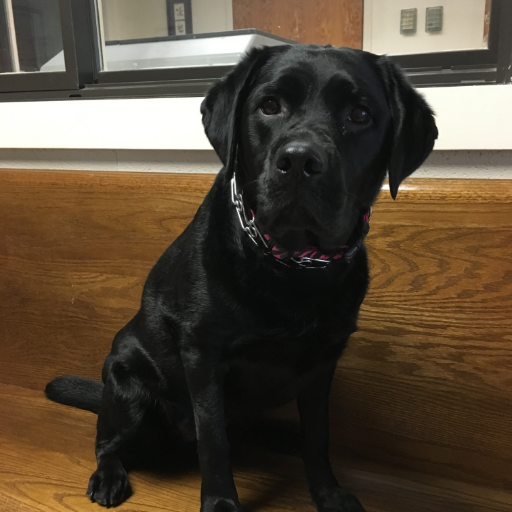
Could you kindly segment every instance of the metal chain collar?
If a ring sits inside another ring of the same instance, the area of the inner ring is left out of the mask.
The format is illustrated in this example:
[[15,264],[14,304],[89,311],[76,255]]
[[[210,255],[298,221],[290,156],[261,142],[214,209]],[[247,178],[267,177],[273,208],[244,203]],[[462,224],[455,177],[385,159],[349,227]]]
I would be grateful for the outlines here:
[[261,234],[254,221],[253,215],[250,219],[247,216],[243,203],[242,193],[238,193],[236,187],[236,181],[235,174],[234,172],[231,181],[231,200],[236,209],[240,224],[242,228],[248,235],[255,245],[259,247],[259,240],[263,243],[265,249],[268,249],[268,244],[264,237]]

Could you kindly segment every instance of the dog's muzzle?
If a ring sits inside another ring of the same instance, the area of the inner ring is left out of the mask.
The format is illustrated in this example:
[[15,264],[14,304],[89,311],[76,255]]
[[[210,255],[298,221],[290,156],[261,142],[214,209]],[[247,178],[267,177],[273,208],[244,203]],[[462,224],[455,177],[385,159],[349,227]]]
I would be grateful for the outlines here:
[[309,246],[300,251],[288,251],[273,244],[270,235],[261,233],[256,225],[254,213],[251,209],[251,216],[247,215],[241,192],[237,191],[235,172],[231,180],[231,200],[235,207],[240,224],[243,230],[256,246],[260,247],[264,254],[272,256],[274,260],[288,267],[310,269],[327,267],[332,261],[342,261],[349,264],[362,246],[369,231],[369,222],[372,212],[371,208],[360,213],[356,228],[360,233],[355,243],[350,246],[345,245],[333,254],[323,254],[317,247]]

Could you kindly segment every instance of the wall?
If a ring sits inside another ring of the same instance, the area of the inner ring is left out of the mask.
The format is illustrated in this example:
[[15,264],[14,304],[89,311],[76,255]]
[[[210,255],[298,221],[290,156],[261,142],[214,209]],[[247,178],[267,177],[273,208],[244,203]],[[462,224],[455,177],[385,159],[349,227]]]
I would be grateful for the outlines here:
[[[488,47],[484,40],[485,0],[364,0],[364,24],[363,49],[374,53],[401,54],[463,49],[482,48]],[[425,33],[425,17],[426,7],[443,6],[443,32],[436,34]],[[400,10],[408,8],[418,8],[417,32],[413,35],[400,35]]]
[[[164,173],[217,173],[222,165],[214,151],[196,150],[123,150],[105,149],[99,150],[77,149],[0,149],[0,169],[28,169],[141,172]],[[512,151],[434,151],[414,176],[426,178],[480,179],[512,179]]]
[[[200,112],[201,97],[179,98],[162,98],[21,102],[0,102],[0,148],[107,149],[148,150],[211,150],[211,146],[204,134]],[[436,144],[436,150],[512,150],[512,86],[508,85],[427,88],[420,90],[434,110],[440,134]],[[60,122],[48,122],[55,119]]]
[[[168,36],[166,0],[102,0],[105,36],[106,41],[166,36]],[[192,0],[192,21],[194,33],[216,32],[233,30],[232,0]]]
[[224,31],[228,31],[233,30],[233,13],[232,0],[192,0],[192,11],[193,29],[194,33],[200,33]]
[[166,0],[102,0],[105,37],[107,41],[165,36],[168,35]]

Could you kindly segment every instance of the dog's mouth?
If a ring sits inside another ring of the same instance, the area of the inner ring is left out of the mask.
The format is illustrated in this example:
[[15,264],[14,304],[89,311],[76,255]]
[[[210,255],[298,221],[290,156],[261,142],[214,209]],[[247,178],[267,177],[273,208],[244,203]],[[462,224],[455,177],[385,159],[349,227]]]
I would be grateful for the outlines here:
[[283,254],[295,254],[314,250],[325,256],[335,256],[356,241],[358,237],[357,226],[363,212],[352,207],[348,215],[341,214],[336,221],[322,224],[309,209],[299,206],[285,208],[272,215],[266,215],[266,211],[255,212],[255,222],[260,231],[264,235],[270,246],[279,248],[279,252]]
[[[352,207],[348,209],[350,214],[337,217],[335,223],[329,222],[327,227],[304,205],[287,203],[277,208],[266,210],[255,205],[248,209],[241,194],[238,190],[234,174],[231,180],[231,197],[243,230],[256,245],[260,245],[265,254],[269,254],[284,263],[286,261],[302,267],[322,267],[334,260],[341,260],[349,262],[362,245],[369,228],[370,209],[360,211]],[[345,207],[350,203],[345,202]]]
[[369,230],[369,221],[371,214],[371,209],[359,213],[356,224],[352,230],[345,243],[337,242],[332,237],[326,238],[327,242],[322,241],[317,234],[305,229],[294,230],[286,229],[281,237],[272,236],[266,233],[260,236],[265,246],[265,252],[270,253],[273,257],[289,266],[293,263],[299,266],[313,268],[326,266],[332,261],[340,260],[348,263],[361,247]]
[[268,207],[269,203],[265,202],[257,208],[254,214],[256,223],[261,232],[266,234],[272,243],[288,251],[301,251],[315,246],[324,254],[336,254],[340,248],[349,245],[360,215],[361,211],[347,201],[341,208],[326,208],[326,205],[310,203],[305,204],[298,201],[281,203],[278,207]]

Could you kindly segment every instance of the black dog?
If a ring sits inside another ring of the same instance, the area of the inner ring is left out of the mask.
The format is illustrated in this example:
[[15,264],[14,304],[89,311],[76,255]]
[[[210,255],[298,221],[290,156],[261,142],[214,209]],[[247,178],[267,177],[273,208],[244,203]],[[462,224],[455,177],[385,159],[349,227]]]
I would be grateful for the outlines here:
[[370,209],[389,169],[390,191],[395,198],[400,182],[420,166],[431,151],[438,133],[431,109],[388,58],[350,49],[303,45],[256,49],[250,52],[232,72],[212,88],[201,106],[206,133],[224,165],[195,217],[181,236],[168,248],[149,274],[143,293],[141,309],[117,335],[103,369],[103,384],[76,377],[61,377],[51,382],[45,391],[51,400],[98,412],[96,451],[98,467],[89,481],[88,496],[103,506],[120,504],[131,492],[125,466],[140,443],[148,425],[163,417],[170,431],[185,437],[195,433],[202,477],[201,511],[240,511],[229,458],[225,419],[241,413],[281,405],[297,398],[301,421],[302,452],[311,493],[319,511],[363,512],[359,500],[339,486],[328,459],[328,396],[335,367],[351,333],[355,331],[358,312],[368,286],[367,257],[363,242],[368,226]]

